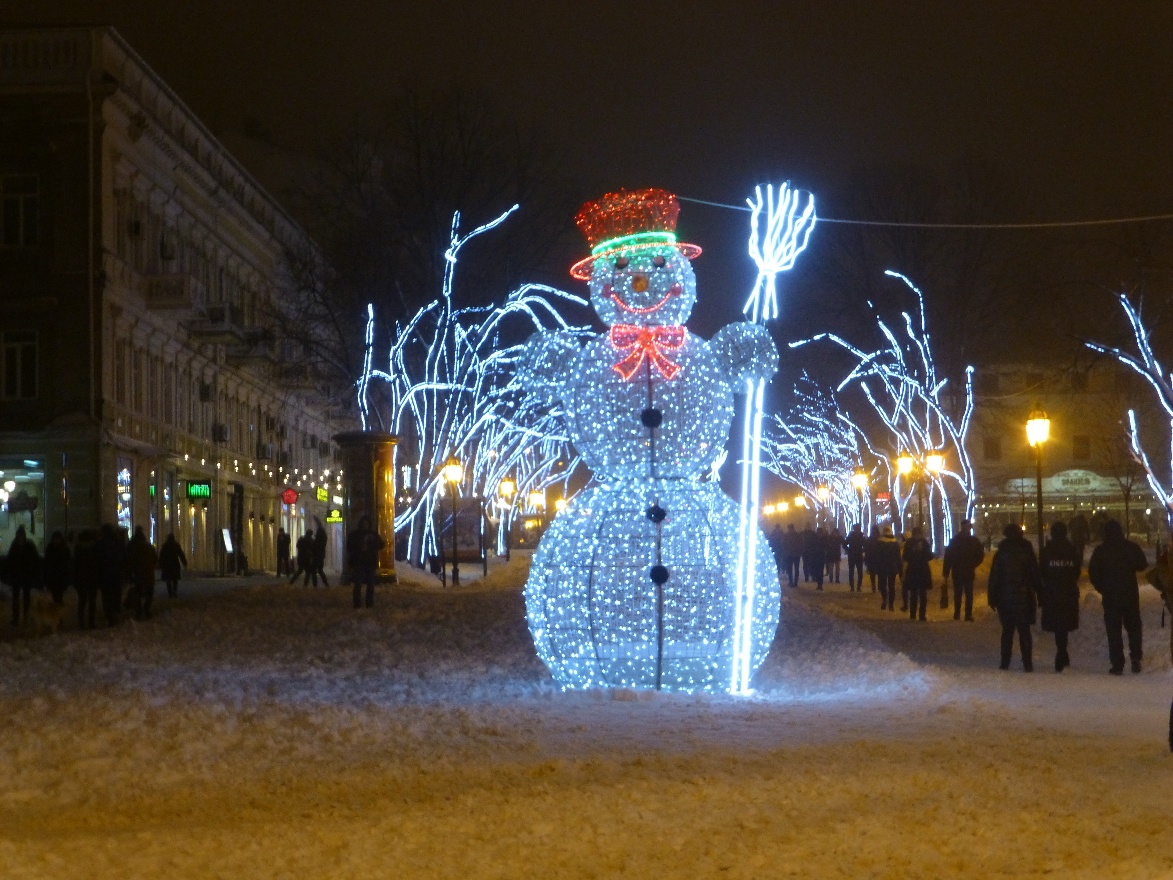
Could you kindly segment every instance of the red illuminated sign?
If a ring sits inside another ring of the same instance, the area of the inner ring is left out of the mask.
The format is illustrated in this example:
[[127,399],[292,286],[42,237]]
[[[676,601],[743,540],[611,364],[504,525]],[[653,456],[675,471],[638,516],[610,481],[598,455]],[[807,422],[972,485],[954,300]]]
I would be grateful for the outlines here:
[[281,499],[284,504],[289,505],[295,504],[298,500],[299,494],[297,491],[291,488],[286,488],[281,494]]

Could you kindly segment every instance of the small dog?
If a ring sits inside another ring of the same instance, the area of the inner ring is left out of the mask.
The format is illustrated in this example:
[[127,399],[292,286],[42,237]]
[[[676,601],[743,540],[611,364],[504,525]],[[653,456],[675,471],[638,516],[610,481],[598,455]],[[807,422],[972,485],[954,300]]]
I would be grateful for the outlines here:
[[64,604],[57,604],[51,597],[43,596],[35,596],[31,603],[29,618],[30,627],[34,636],[58,633],[61,628],[64,611]]

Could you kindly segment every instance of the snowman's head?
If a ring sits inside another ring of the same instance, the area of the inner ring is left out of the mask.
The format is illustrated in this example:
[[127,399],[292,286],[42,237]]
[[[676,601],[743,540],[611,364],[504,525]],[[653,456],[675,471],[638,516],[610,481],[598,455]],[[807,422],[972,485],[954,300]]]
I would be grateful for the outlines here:
[[571,270],[572,277],[589,281],[592,303],[600,317],[607,325],[668,326],[685,324],[695,301],[695,277],[689,261],[702,252],[697,245],[677,242],[676,225],[680,208],[675,196],[664,190],[651,188],[642,190],[613,192],[584,205],[575,219],[591,247],[591,254],[577,263]]
[[594,259],[589,282],[591,303],[605,325],[625,324],[641,326],[682,325],[687,321],[696,299],[695,275],[688,258],[674,245],[622,248]]

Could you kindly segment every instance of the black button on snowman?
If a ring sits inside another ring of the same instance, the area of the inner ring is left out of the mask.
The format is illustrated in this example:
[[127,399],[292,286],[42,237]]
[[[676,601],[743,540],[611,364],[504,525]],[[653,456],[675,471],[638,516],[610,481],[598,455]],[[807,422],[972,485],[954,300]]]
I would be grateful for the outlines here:
[[[597,480],[557,515],[535,553],[526,590],[527,618],[539,655],[557,681],[567,688],[630,687],[686,691],[726,691],[733,682],[740,507],[707,477],[725,448],[734,408],[734,392],[743,390],[747,379],[771,377],[777,369],[777,352],[766,329],[743,322],[726,326],[707,342],[684,328],[697,296],[691,261],[701,249],[675,240],[678,200],[665,190],[613,192],[584,206],[575,219],[593,250],[571,270],[574,277],[589,281],[591,304],[610,330],[581,346],[569,333],[539,334],[527,344],[527,380],[565,410],[571,438]],[[749,644],[751,669],[762,663],[777,626],[779,593],[776,565],[759,531]]]

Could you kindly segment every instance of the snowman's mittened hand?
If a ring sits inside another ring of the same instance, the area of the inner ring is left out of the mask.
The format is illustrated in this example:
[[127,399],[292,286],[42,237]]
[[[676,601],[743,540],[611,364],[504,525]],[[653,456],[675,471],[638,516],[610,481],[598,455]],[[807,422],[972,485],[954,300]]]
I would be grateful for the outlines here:
[[710,342],[710,346],[717,356],[718,362],[725,368],[730,379],[736,383],[751,379],[770,379],[778,370],[778,353],[774,341],[764,326],[747,322],[739,322],[720,328]]
[[525,353],[519,367],[520,379],[531,392],[538,395],[549,405],[561,399],[562,390],[569,379],[572,367],[581,350],[578,340],[574,334],[565,331],[555,332],[541,331],[532,335],[525,344]]

